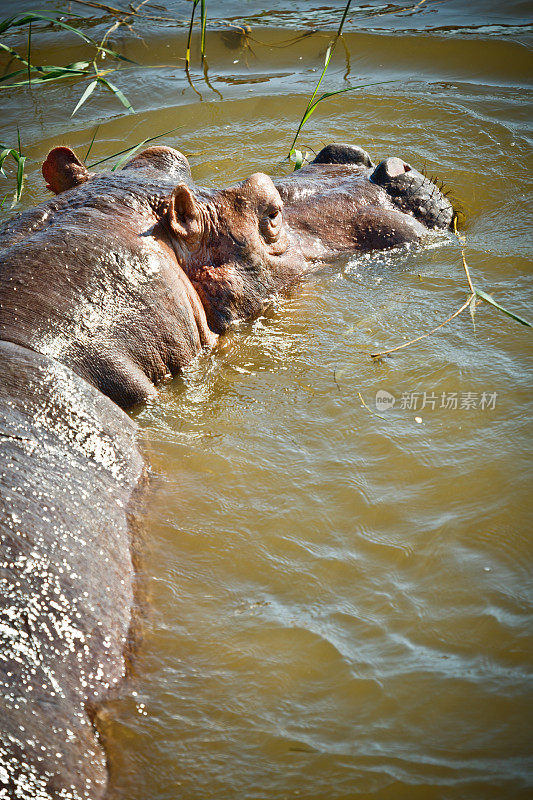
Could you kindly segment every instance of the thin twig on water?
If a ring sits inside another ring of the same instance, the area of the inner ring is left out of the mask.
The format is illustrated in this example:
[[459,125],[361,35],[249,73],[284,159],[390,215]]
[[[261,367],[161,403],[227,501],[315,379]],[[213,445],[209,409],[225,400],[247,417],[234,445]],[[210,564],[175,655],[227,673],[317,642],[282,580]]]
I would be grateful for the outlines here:
[[441,323],[432,330],[398,346],[387,350],[376,353],[371,353],[370,356],[375,359],[407,347],[412,344],[430,336],[465,310],[470,304],[475,297],[475,293],[472,293],[461,307]]
[[453,231],[461,247],[461,256],[463,268],[465,273],[470,291],[470,295],[460,308],[432,330],[398,346],[384,351],[369,354],[371,358],[376,359],[402,349],[430,336],[460,314],[470,306],[473,312],[476,301],[479,303],[483,301],[493,306],[524,326],[533,327],[529,322],[516,314],[510,311],[498,303],[488,294],[475,286],[472,280],[466,259],[465,251],[466,241],[464,237],[459,234],[457,224],[457,216],[454,214],[453,223]]

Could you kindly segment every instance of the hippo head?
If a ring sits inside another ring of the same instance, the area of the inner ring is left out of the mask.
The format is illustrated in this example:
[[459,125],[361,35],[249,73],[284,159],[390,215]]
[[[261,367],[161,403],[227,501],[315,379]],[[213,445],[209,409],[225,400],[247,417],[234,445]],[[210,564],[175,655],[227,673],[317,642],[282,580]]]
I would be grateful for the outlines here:
[[[232,322],[258,314],[270,298],[305,272],[310,263],[343,251],[389,247],[420,238],[430,228],[449,226],[453,209],[434,184],[400,159],[390,158],[375,167],[363,148],[346,145],[329,145],[320,152],[312,166],[276,186],[266,174],[256,173],[236,187],[210,191],[194,187],[188,162],[184,155],[169,147],[155,146],[135,155],[120,172],[114,172],[117,187],[104,186],[116,196],[121,181],[136,185],[137,199],[144,194],[164,236],[169,239],[179,266],[189,280],[203,308],[210,331],[221,334]],[[70,149],[61,147],[53,149],[42,167],[49,188],[58,193],[94,180],[98,175],[91,174]]]
[[[201,190],[194,187],[188,162],[184,155],[170,147],[154,146],[134,156],[120,172],[115,173],[117,185],[121,179],[138,184],[137,195],[147,192],[163,238],[169,238],[179,266],[190,280],[204,308],[210,330],[221,334],[233,321],[254,315],[263,308],[266,300],[302,273],[305,262],[283,219],[281,198],[271,179],[266,174],[256,173],[238,186],[218,191]],[[95,180],[100,175],[89,172],[69,147],[58,147],[51,151],[43,165],[43,172],[48,188],[58,194]],[[159,192],[147,191],[146,178],[159,183]]]
[[[234,321],[252,316],[263,308],[266,300],[302,273],[305,261],[283,218],[283,202],[273,182],[266,174],[256,173],[236,187],[211,192],[194,187],[188,161],[182,153],[169,147],[154,146],[134,156],[117,175],[141,181],[148,176],[160,181],[160,192],[152,198],[153,208],[165,233],[169,237],[179,265],[188,277],[202,302],[210,329],[220,334]],[[58,147],[51,151],[42,168],[48,188],[58,194],[92,180],[99,175],[90,173],[68,147]],[[168,194],[168,187],[174,178],[179,181]]]
[[181,183],[174,190],[169,202],[166,219],[177,260],[188,276],[202,301],[210,328],[217,333],[223,332],[233,321],[249,317],[261,310],[267,298],[294,280],[302,271],[303,261],[295,240],[288,229],[283,217],[283,204],[279,193],[269,176],[262,173],[256,173],[236,187],[217,191],[210,195],[200,192],[195,194],[187,184]]

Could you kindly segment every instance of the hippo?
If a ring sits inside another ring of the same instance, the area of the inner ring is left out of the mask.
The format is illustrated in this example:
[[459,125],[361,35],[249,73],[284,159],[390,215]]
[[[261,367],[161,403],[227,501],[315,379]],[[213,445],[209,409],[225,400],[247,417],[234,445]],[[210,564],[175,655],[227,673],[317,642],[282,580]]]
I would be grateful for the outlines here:
[[450,228],[454,209],[432,182],[399,158],[390,158],[375,166],[364,149],[349,145],[328,145],[309,166],[278,180],[257,172],[237,186],[218,190],[195,187],[186,157],[170,147],[151,147],[132,158],[120,172],[91,173],[68,147],[53,148],[43,164],[43,175],[54,198],[7,221],[0,233],[0,453],[0,479],[2,550],[0,561],[0,683],[3,701],[0,753],[0,797],[95,800],[105,795],[107,779],[105,751],[99,728],[99,706],[122,681],[135,639],[135,611],[138,606],[139,515],[149,469],[137,442],[135,425],[125,411],[155,396],[157,384],[180,371],[237,321],[258,315],[276,295],[289,289],[299,278],[337,254],[390,248],[420,241],[434,230]]
[[270,299],[327,258],[342,252],[388,248],[419,240],[433,228],[449,228],[454,210],[434,184],[400,159],[391,158],[374,168],[367,153],[360,148],[336,145],[323,149],[311,165],[275,182],[258,172],[236,187],[214,191],[194,187],[186,157],[169,147],[151,147],[133,158],[121,172],[93,174],[65,146],[51,150],[42,171],[56,198],[18,216],[5,226],[0,238],[0,340],[10,341],[61,361],[125,409],[156,395],[155,384],[177,372],[233,323],[260,313]]

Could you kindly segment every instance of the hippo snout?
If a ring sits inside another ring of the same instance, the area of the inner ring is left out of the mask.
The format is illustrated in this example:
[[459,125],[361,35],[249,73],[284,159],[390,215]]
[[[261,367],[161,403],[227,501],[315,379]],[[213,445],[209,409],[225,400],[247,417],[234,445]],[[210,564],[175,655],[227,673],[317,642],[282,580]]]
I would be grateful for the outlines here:
[[370,181],[382,187],[388,194],[393,201],[403,212],[411,214],[428,227],[445,229],[450,227],[454,216],[453,206],[440,190],[437,185],[424,175],[399,158],[391,157],[381,162],[370,176]]

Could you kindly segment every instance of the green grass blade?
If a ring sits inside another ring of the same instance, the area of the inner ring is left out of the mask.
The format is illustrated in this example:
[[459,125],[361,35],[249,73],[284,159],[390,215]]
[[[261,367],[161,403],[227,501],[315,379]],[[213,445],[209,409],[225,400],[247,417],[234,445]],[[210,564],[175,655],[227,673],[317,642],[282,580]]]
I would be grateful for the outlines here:
[[115,171],[121,168],[124,163],[139,150],[142,146],[146,144],[147,140],[142,141],[125,152],[112,168],[111,171]]
[[5,160],[11,155],[17,163],[16,192],[15,199],[18,203],[22,192],[24,173],[24,168],[26,160],[26,157],[21,155],[20,131],[17,129],[19,151],[13,148],[3,148],[0,154],[0,173],[5,177],[7,177],[3,167]]
[[303,154],[301,150],[294,149],[290,151],[289,157],[293,157],[294,171],[299,170],[303,166],[304,158]]
[[20,55],[17,51],[10,47],[0,42],[0,49],[1,49],[7,52],[12,56],[27,66],[28,66],[28,61]]
[[64,29],[77,35],[86,41],[86,43],[91,44],[98,50],[118,59],[133,64],[137,63],[113,50],[102,45],[79,29],[65,23],[58,19],[55,19],[45,14],[33,14],[36,18],[52,22],[58,25]]
[[15,15],[0,22],[0,34],[12,27],[13,21],[17,19],[17,16]]
[[98,77],[96,80],[106,86],[109,90],[113,92],[117,98],[131,113],[135,113],[133,108],[126,97],[121,90],[112,83],[106,79],[102,77]]
[[205,57],[205,41],[206,19],[207,19],[206,14],[206,7],[205,0],[201,0],[201,55],[202,61]]
[[[115,157],[130,152],[131,148],[127,148],[127,149],[116,152],[88,166],[89,170],[105,162],[110,160]],[[143,140],[144,144],[154,141],[178,130],[184,126],[178,126],[174,128]]]
[[[19,14],[0,21],[0,35],[11,27],[19,27],[41,19],[46,19],[46,21],[56,22],[61,25],[60,21],[54,18],[50,18],[50,13],[62,14],[64,12],[52,12],[47,10]],[[69,16],[78,18],[81,20],[82,16],[73,12],[69,12]]]
[[26,160],[26,157],[20,156],[18,160],[18,165],[16,183],[17,188],[16,191],[16,201],[19,202],[21,195],[23,186],[24,172],[24,168]]
[[[86,70],[73,70],[61,67],[51,66],[39,67],[40,77],[31,77],[31,84],[37,83],[38,84],[69,78],[73,78],[95,74]],[[30,82],[27,78],[26,80],[0,85],[0,90],[20,87],[28,85]],[[26,73],[25,69],[18,71],[21,73]],[[11,75],[6,77],[12,77],[14,73]],[[3,80],[0,77],[0,82]],[[35,66],[33,69],[37,69]]]
[[38,13],[35,12],[28,15],[26,21],[31,24],[34,21],[47,21],[57,25],[66,30],[82,38],[86,43],[91,44],[99,50],[104,52],[109,55],[129,63],[135,64],[135,62],[111,49],[99,45],[97,41],[92,38],[79,29],[68,24],[59,19],[52,17],[48,14]]
[[386,81],[379,81],[346,88],[330,92],[323,93],[307,110],[302,119],[301,127],[305,123],[314,112],[319,103],[328,98],[348,92],[369,87],[371,86],[384,84],[396,81],[394,80],[388,80]]
[[76,72],[68,70],[64,70],[63,68],[57,68],[56,70],[52,70],[48,72],[40,79],[32,79],[34,80],[38,80],[41,82],[52,82],[57,80],[75,77],[79,77],[87,75],[92,75],[92,72],[84,71],[78,71]]
[[115,51],[97,44],[97,49],[102,52],[104,52],[108,55],[112,56],[112,57],[136,66],[138,66],[138,63],[131,59],[127,57],[122,55]]
[[[54,12],[45,13],[34,11],[29,14],[25,14],[19,17],[11,17],[10,23],[6,28],[5,24],[6,20],[0,24],[0,33],[3,33],[7,28],[20,27],[24,25],[31,25],[32,22],[49,22],[75,34],[85,40],[88,44],[92,44],[96,46],[95,40],[78,29],[55,17],[49,15]],[[72,16],[78,16],[76,13]]]
[[13,72],[7,74],[0,77],[0,82],[3,82],[9,80],[9,79],[21,74],[25,73],[28,71],[25,69],[20,69]]
[[295,145],[301,130],[306,121],[310,115],[309,111],[315,105],[313,102],[330,63],[334,48],[334,43],[332,42],[328,47],[325,55],[324,66],[317,84],[313,93],[308,103],[305,111],[296,133],[290,149],[292,151]]
[[189,25],[188,35],[186,47],[186,52],[185,65],[187,71],[190,65],[190,51],[195,11],[198,4],[199,0],[193,0],[193,4],[191,14]]
[[[26,69],[17,70],[7,75],[0,77],[0,83],[18,74],[26,73],[31,69],[41,74],[41,79],[61,77],[66,76],[73,76],[86,74],[90,62],[81,62],[63,67],[53,65],[39,66],[31,64],[28,60],[23,57],[12,48],[0,42],[0,49],[5,51],[25,65]],[[10,84],[10,86],[22,86],[39,79],[36,78],[28,78],[28,80],[14,84]]]
[[347,15],[352,0],[348,0],[346,7],[345,7],[343,15],[337,32],[337,38],[341,35],[342,31]]
[[[32,84],[43,84],[68,78],[72,78],[74,74],[70,73],[59,72],[56,74],[52,74],[45,77],[33,77],[31,81]],[[0,85],[0,90],[7,90],[28,85],[28,80],[2,85]],[[87,73],[79,73],[83,75]]]
[[86,162],[89,156],[93,146],[97,133],[99,129],[100,126],[99,123],[96,127],[88,149],[84,159],[84,163]]
[[493,299],[491,295],[488,294],[482,290],[475,287],[475,294],[483,300],[489,304],[493,306],[505,314],[521,324],[528,327],[533,327],[531,323],[512,312],[508,310]]
[[326,51],[323,70],[322,71],[317,84],[311,97],[308,102],[307,109],[311,106],[316,96],[321,83],[324,77],[330,62],[332,55],[334,46],[331,42]]
[[4,148],[0,154],[0,173],[5,177],[7,177],[5,172],[3,168],[3,165],[5,160],[9,155],[12,151],[11,148]]
[[62,28],[71,32],[80,37],[90,44],[97,46],[96,41],[77,28],[70,25],[57,18],[52,16],[48,13],[43,13],[33,12],[15,23],[18,26],[38,21],[46,21],[57,25]]
[[53,65],[47,65],[39,67],[34,67],[45,75],[49,73],[53,73],[58,72],[63,73],[74,76],[82,74],[87,74],[89,66],[89,62],[80,62],[80,64],[86,63],[86,67],[63,66]]
[[68,70],[77,71],[84,71],[89,68],[91,62],[85,61],[78,62],[74,62],[65,66],[64,69]]
[[72,113],[70,114],[72,118],[77,111],[85,102],[93,92],[96,87],[98,80],[93,80],[86,88],[79,100]]
[[[92,45],[101,52],[104,52],[112,57],[132,64],[136,64],[136,62],[122,55],[111,49],[100,45],[92,38],[79,29],[57,18],[49,15],[52,13],[33,12],[19,17],[12,17],[0,23],[0,34],[10,27],[21,26],[35,22],[44,21],[54,24],[80,37],[87,43]],[[26,63],[15,51],[10,51],[13,55]],[[4,44],[3,49],[9,49]],[[84,18],[79,17],[81,21]],[[80,15],[72,15],[77,17]]]
[[31,33],[32,27],[30,22],[28,29],[28,43],[27,66],[28,82],[31,86]]

